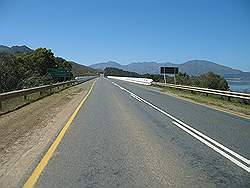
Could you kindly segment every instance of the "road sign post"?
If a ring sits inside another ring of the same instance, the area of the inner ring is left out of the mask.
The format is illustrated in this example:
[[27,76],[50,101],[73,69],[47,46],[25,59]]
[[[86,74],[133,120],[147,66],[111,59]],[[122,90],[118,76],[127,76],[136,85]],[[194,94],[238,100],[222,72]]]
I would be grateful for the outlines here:
[[164,70],[164,81],[166,85],[166,77],[165,68]]
[[164,75],[164,81],[166,84],[166,74],[173,74],[174,76],[174,82],[176,85],[176,74],[178,74],[178,67],[161,67],[160,69],[160,73]]

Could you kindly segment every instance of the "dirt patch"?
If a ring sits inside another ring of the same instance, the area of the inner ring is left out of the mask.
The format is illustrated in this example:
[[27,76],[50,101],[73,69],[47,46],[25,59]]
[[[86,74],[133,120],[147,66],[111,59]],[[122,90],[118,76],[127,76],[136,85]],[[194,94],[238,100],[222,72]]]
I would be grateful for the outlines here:
[[87,93],[93,81],[88,81],[88,82],[69,88],[60,92],[37,101],[10,113],[0,116],[0,187],[15,187],[19,185],[23,178],[32,167],[37,159],[42,156],[42,155],[53,139],[56,136],[67,121],[70,116]]

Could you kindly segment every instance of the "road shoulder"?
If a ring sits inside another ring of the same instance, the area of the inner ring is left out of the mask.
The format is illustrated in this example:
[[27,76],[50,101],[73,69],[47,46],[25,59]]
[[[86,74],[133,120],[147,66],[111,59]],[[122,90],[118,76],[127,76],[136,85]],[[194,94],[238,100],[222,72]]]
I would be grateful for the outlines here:
[[[167,90],[164,88],[160,88],[156,86],[149,86],[152,88],[158,89],[157,92],[174,97],[178,99],[186,101],[203,106],[219,111],[230,114],[230,115],[234,115],[245,119],[250,120],[250,115],[243,113],[236,109],[235,110],[233,105],[232,104],[231,106],[229,101],[222,100],[224,99],[219,99],[222,103],[225,102],[230,104],[228,105],[221,105],[224,107],[221,107],[212,103],[207,104],[203,102],[200,100],[198,101],[194,99],[197,96],[195,95],[194,95],[191,97],[173,92],[171,90]],[[206,98],[206,96],[199,95],[198,97]],[[215,100],[217,99],[213,99],[211,100]],[[192,95],[191,93],[190,95]]]
[[24,179],[28,175],[36,161],[40,159],[51,143],[58,134],[82,99],[85,97],[93,81],[88,81],[88,82],[69,88],[63,91],[42,99],[13,112],[7,114],[0,117],[0,157],[0,187],[16,187],[24,183]]

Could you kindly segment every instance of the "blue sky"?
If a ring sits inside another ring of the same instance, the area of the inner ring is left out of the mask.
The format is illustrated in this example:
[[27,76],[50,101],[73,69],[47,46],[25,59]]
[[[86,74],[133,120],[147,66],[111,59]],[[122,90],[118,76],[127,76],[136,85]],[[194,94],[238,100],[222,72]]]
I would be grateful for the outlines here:
[[80,1],[46,0],[41,1],[31,0],[0,0],[0,44],[9,46],[16,45],[26,45],[32,48],[45,47],[52,49],[55,55],[63,57],[87,65],[112,60],[124,64],[140,61],[149,61],[181,63],[194,59],[201,59],[208,60],[245,71],[250,71],[250,0],[112,0],[84,0]]

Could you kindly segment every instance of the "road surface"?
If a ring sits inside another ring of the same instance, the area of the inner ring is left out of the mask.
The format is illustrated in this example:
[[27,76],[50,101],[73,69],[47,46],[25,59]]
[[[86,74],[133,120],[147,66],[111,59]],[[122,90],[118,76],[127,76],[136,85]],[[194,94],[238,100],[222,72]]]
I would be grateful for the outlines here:
[[92,92],[72,123],[58,147],[37,181],[36,187],[250,187],[249,165],[250,151],[250,121],[242,118],[185,101],[160,93],[157,89],[116,80],[111,80],[101,77],[96,83]]

